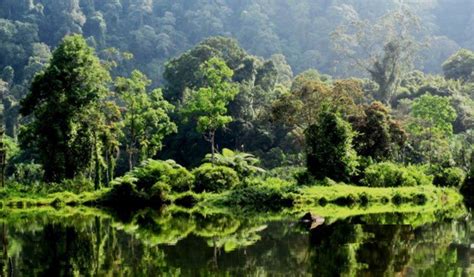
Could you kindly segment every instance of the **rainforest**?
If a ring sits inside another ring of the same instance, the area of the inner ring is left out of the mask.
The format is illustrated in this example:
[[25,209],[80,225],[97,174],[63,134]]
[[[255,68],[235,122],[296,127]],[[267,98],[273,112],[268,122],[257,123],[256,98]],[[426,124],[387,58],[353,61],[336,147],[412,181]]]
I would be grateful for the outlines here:
[[0,0],[0,233],[1,239],[0,276],[402,276],[472,276],[474,272],[474,221],[471,210],[474,200],[474,2],[467,0],[237,0]]

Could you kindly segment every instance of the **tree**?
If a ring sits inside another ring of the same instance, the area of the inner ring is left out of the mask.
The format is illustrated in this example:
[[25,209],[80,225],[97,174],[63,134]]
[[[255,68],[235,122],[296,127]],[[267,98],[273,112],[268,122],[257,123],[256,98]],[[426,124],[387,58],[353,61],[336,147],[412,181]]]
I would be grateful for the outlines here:
[[408,125],[412,138],[411,137],[412,144],[430,164],[434,162],[445,162],[450,159],[449,143],[448,139],[452,137],[453,133],[453,123],[456,118],[456,110],[451,106],[449,97],[434,96],[428,93],[414,100],[411,113],[413,117],[412,122]]
[[108,93],[107,84],[110,79],[108,71],[104,69],[92,48],[88,47],[83,37],[79,35],[65,37],[53,54],[49,66],[35,77],[31,86],[31,91],[21,103],[21,113],[25,116],[31,116],[30,123],[25,126],[20,135],[23,146],[37,154],[45,170],[45,181],[59,181],[66,178],[73,178],[89,167],[93,161],[94,136],[92,131],[99,130],[97,120],[92,120],[91,116],[98,107],[100,102]]
[[474,52],[466,49],[462,49],[457,52],[451,56],[443,63],[442,67],[445,77],[449,79],[461,80],[463,82],[474,81]]
[[340,116],[335,113],[327,111],[323,111],[320,115],[317,123],[309,126],[305,132],[306,142],[307,168],[311,175],[318,179],[330,178],[336,181],[348,181],[350,176],[354,174],[357,166],[357,155],[352,146],[353,132],[349,123],[344,120]]
[[6,83],[4,82],[0,79],[0,93],[1,99],[0,104],[2,104],[1,110],[0,123],[0,178],[1,186],[4,187],[5,178],[5,174],[7,150],[4,143],[4,132],[5,134],[4,125],[4,109],[3,102],[4,94],[6,90]]
[[124,124],[125,134],[124,138],[128,157],[129,169],[131,170],[136,164],[145,159],[153,157],[162,147],[162,142],[165,136],[177,132],[177,127],[171,120],[168,114],[174,110],[174,106],[164,100],[161,89],[156,89],[149,93],[147,92],[147,88],[152,83],[146,76],[139,71],[135,70],[132,74],[131,78],[126,78],[120,77],[116,79],[115,84],[116,90],[124,104]]
[[[195,72],[199,71],[202,64],[214,57],[217,57],[225,62],[227,66],[237,74],[237,70],[242,66],[242,62],[247,53],[240,47],[235,39],[220,37],[212,37],[203,41],[193,48],[180,56],[169,61],[165,66],[165,70],[163,74],[167,84],[166,91],[166,97],[175,101],[182,100],[186,88],[191,89],[197,89],[205,85],[202,75],[196,76]],[[244,69],[249,68],[245,65]]]
[[338,80],[331,84],[327,84],[320,81],[312,80],[303,80],[299,79],[297,84],[292,85],[293,91],[285,93],[278,99],[272,103],[271,112],[273,121],[281,123],[290,128],[292,133],[295,135],[300,144],[303,144],[304,136],[304,131],[311,125],[317,123],[321,112],[328,109],[334,112],[338,112],[345,116],[354,115],[360,113],[357,103],[361,101],[363,93],[361,83],[356,80]]
[[381,102],[373,102],[372,104],[364,107],[363,114],[350,117],[349,120],[353,128],[357,133],[354,139],[354,145],[359,155],[372,158],[378,161],[385,160],[392,158],[402,149],[407,139],[407,135],[401,126],[399,122],[393,120],[390,115],[388,110]]
[[230,82],[234,72],[226,65],[224,61],[218,58],[212,58],[201,65],[198,74],[203,77],[206,86],[200,88],[196,91],[191,92],[188,98],[184,102],[184,106],[182,112],[186,115],[192,116],[196,119],[198,132],[202,133],[207,141],[211,144],[212,163],[214,162],[215,148],[215,136],[216,130],[223,127],[232,121],[232,117],[227,115],[227,107],[230,101],[232,101],[239,91],[236,86]]
[[360,19],[357,14],[349,17],[346,23],[340,25],[332,35],[335,49],[350,61],[350,66],[356,66],[366,71],[379,87],[377,92],[376,99],[389,106],[403,75],[413,66],[413,60],[415,55],[421,46],[415,39],[420,25],[419,18],[408,10],[402,8],[384,15],[375,22]]

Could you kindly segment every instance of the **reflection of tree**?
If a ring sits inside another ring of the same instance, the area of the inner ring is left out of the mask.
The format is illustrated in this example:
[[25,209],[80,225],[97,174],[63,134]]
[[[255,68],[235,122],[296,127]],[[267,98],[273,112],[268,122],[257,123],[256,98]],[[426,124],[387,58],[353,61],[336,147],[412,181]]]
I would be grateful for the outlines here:
[[[372,222],[368,224],[354,224],[354,222],[337,222],[328,226],[323,225],[311,231],[310,238],[311,246],[310,263],[312,274],[320,276],[390,276],[398,274],[406,275],[410,272],[417,276],[456,276],[469,275],[467,269],[471,264],[469,251],[466,251],[473,239],[469,237],[469,226],[465,224],[459,224],[455,221],[449,220],[439,223],[425,225],[417,228],[401,224],[405,220],[401,214],[392,214],[394,215],[367,216],[351,219],[357,222]],[[382,225],[377,223],[377,217],[382,222],[399,222],[395,225]],[[408,221],[416,221],[418,215],[413,215]]]
[[[196,275],[303,275],[312,274],[318,276],[354,276],[409,275],[432,276],[469,275],[471,253],[469,247],[473,240],[469,231],[472,226],[451,220],[415,227],[401,224],[406,221],[401,214],[374,216],[363,216],[320,226],[310,231],[309,240],[307,232],[289,223],[269,220],[267,215],[241,216],[208,212],[203,215],[196,212],[173,211],[164,214],[150,210],[137,212],[127,224],[103,215],[80,215],[56,217],[36,216],[9,219],[0,231],[2,238],[2,255],[0,262],[1,275],[8,275],[11,269],[16,276],[31,275],[129,276]],[[420,222],[417,214],[408,217],[408,222]],[[8,233],[8,249],[6,244]]]
[[311,257],[311,270],[314,276],[354,276],[358,267],[356,257],[356,252],[359,248],[359,245],[364,238],[360,225],[355,225],[344,223],[336,223],[328,226],[324,225],[312,230],[310,234],[310,242],[312,246]]

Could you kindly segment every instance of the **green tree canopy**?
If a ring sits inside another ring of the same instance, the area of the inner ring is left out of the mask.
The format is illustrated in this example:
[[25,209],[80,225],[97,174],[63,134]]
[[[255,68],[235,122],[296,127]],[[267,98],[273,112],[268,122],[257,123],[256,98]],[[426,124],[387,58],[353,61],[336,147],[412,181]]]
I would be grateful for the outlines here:
[[215,134],[216,130],[223,127],[232,121],[232,117],[227,114],[227,107],[237,94],[238,90],[236,86],[230,82],[234,72],[228,67],[224,61],[218,58],[212,58],[200,66],[200,70],[198,74],[202,76],[205,81],[206,86],[200,88],[196,91],[192,91],[185,101],[182,113],[196,119],[198,132],[204,134],[206,139],[211,143],[211,152],[214,157],[215,151]]
[[93,115],[100,102],[107,94],[107,84],[110,79],[108,71],[104,69],[92,48],[88,47],[83,37],[79,35],[67,36],[53,53],[49,66],[34,78],[29,95],[22,101],[21,113],[25,116],[31,116],[31,122],[25,126],[21,137],[23,145],[39,155],[39,159],[45,168],[45,179],[49,181],[59,181],[65,178],[73,178],[90,166],[93,160],[92,153],[94,146],[93,130],[99,130],[93,126],[100,123],[93,120],[87,115]]
[[456,118],[456,112],[450,103],[450,99],[446,97],[435,96],[428,94],[426,94],[414,100],[412,108],[412,113],[415,118],[420,119],[423,123],[428,124],[427,128],[428,127],[440,132],[448,136],[452,135],[453,131],[453,123]]
[[131,169],[141,161],[154,156],[162,147],[162,142],[165,136],[177,131],[177,127],[171,120],[169,115],[174,109],[173,105],[164,100],[161,89],[156,89],[147,93],[147,88],[152,83],[144,74],[139,71],[135,70],[130,78],[126,78],[120,77],[116,79],[115,84],[116,90],[124,105],[124,125],[125,131],[124,142],[128,156],[129,168]]
[[338,115],[332,112],[325,111],[320,114],[318,122],[312,125],[305,131],[306,139],[307,169],[316,179],[323,179],[327,177],[337,181],[345,181],[349,180],[350,176],[354,174],[357,164],[357,155],[355,151],[352,147],[353,132],[349,123],[344,120]]
[[467,49],[461,49],[450,57],[444,62],[442,66],[444,74],[446,78],[451,79],[460,80],[464,82],[469,81],[474,81],[474,52]]

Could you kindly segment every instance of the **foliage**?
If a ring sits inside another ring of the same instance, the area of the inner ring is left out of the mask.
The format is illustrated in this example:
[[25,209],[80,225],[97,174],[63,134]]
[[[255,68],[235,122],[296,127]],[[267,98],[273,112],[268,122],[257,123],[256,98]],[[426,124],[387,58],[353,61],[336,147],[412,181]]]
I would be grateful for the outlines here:
[[425,174],[422,168],[415,166],[404,166],[388,162],[384,162],[368,166],[364,173],[364,177],[362,180],[362,184],[369,187],[391,187],[414,186],[423,186],[432,185],[433,179]]
[[464,82],[470,81],[474,81],[474,52],[467,49],[462,49],[457,52],[451,56],[444,62],[442,66],[444,74],[446,78],[451,79],[460,80]]
[[327,84],[319,80],[303,79],[307,77],[299,76],[295,79],[291,92],[283,93],[277,100],[272,103],[272,120],[277,123],[281,123],[290,128],[291,132],[295,135],[300,144],[303,144],[303,131],[310,125],[317,123],[319,114],[323,111],[328,110],[341,113],[346,116],[360,113],[357,103],[361,101],[363,93],[361,85],[357,80],[338,80],[331,84]]
[[291,207],[293,204],[293,198],[287,194],[295,191],[294,185],[293,183],[274,178],[269,178],[265,180],[255,179],[248,180],[244,186],[240,186],[232,190],[223,202],[227,205],[243,207],[250,209],[262,211],[263,210],[279,210],[286,207]]
[[97,126],[101,124],[95,120],[94,114],[107,91],[106,82],[110,79],[109,74],[101,65],[92,48],[88,47],[85,40],[79,35],[65,37],[60,46],[54,52],[49,66],[35,77],[31,87],[31,92],[22,102],[21,112],[25,116],[32,115],[32,121],[24,129],[21,137],[23,145],[38,154],[45,171],[45,179],[49,181],[60,181],[65,178],[73,178],[92,165],[93,159],[91,153],[99,147],[98,142],[94,140],[100,130]]
[[420,157],[412,159],[415,162],[427,162],[437,164],[449,163],[452,158],[448,139],[452,137],[453,133],[453,123],[456,118],[456,113],[447,97],[433,96],[429,94],[425,94],[419,98],[415,99],[412,106],[411,113],[414,117],[409,120],[408,129],[410,133],[410,143],[414,153]]
[[148,191],[152,190],[154,185],[158,183],[169,185],[172,191],[178,192],[182,192],[190,190],[193,184],[193,175],[190,173],[183,167],[170,160],[166,161],[162,161],[148,159],[128,174],[137,180],[134,183],[139,191]]
[[146,76],[139,71],[134,70],[130,79],[121,77],[117,78],[115,82],[116,91],[119,95],[124,104],[124,142],[128,156],[129,168],[130,170],[144,159],[151,158],[162,148],[162,142],[165,136],[177,132],[177,127],[167,115],[173,111],[174,107],[164,99],[160,89],[156,89],[149,93],[147,91],[147,87],[152,83]]
[[420,28],[420,19],[414,14],[407,9],[400,8],[392,11],[382,16],[376,21],[364,20],[358,17],[358,14],[350,14],[346,20],[333,32],[332,36],[335,48],[347,58],[352,61],[352,64],[364,70],[369,74],[373,81],[378,84],[378,89],[375,98],[385,104],[389,104],[396,91],[400,81],[405,72],[413,65],[414,56],[418,50],[420,43],[415,39]]
[[[260,162],[258,158],[251,154],[231,150],[224,147],[221,154],[219,153],[215,154],[214,159],[214,164],[216,165],[230,167],[236,171],[240,178],[245,178],[257,173],[264,173],[265,171],[261,168],[257,166]],[[205,162],[212,162],[212,155],[208,154],[205,158]]]
[[352,147],[352,143],[353,133],[350,124],[342,119],[339,115],[329,112],[322,112],[318,123],[310,126],[305,132],[306,136],[306,143],[307,165],[308,171],[317,179],[323,179],[327,177],[337,181],[341,181],[348,180],[355,172],[357,164],[357,156]]
[[33,163],[18,163],[14,165],[14,169],[11,178],[12,179],[21,184],[26,185],[30,185],[30,186],[38,182],[42,179],[44,175],[44,171],[42,167],[42,165]]
[[[453,131],[453,127],[452,124],[456,118],[456,112],[450,103],[449,99],[445,97],[433,96],[429,94],[425,94],[419,98],[414,101],[412,108],[412,113],[415,118],[421,120],[425,125],[424,127],[430,128],[430,132],[440,132],[445,135],[452,135]],[[420,129],[415,131],[421,131]]]
[[212,161],[214,163],[215,145],[215,131],[225,126],[232,121],[232,117],[227,115],[227,107],[230,101],[233,100],[238,92],[237,88],[229,82],[234,72],[226,65],[224,61],[214,57],[209,60],[200,66],[199,74],[203,77],[205,86],[200,88],[197,92],[192,92],[188,99],[185,99],[185,105],[182,111],[183,113],[196,119],[198,132],[202,133],[211,144],[211,151],[213,156]]
[[193,190],[199,193],[204,192],[221,192],[225,190],[228,190],[238,185],[240,182],[238,175],[233,169],[225,166],[219,166],[206,163],[192,171],[195,179]]
[[392,119],[387,108],[381,102],[373,102],[372,104],[364,107],[363,115],[350,117],[349,120],[354,130],[357,134],[354,139],[354,146],[359,155],[372,158],[378,161],[394,158],[401,152],[407,140],[407,135],[400,123]]
[[437,185],[438,186],[446,187],[461,188],[461,187],[464,183],[467,177],[465,172],[461,168],[451,167],[449,168],[439,168],[436,170],[434,170],[434,177],[433,184]]

